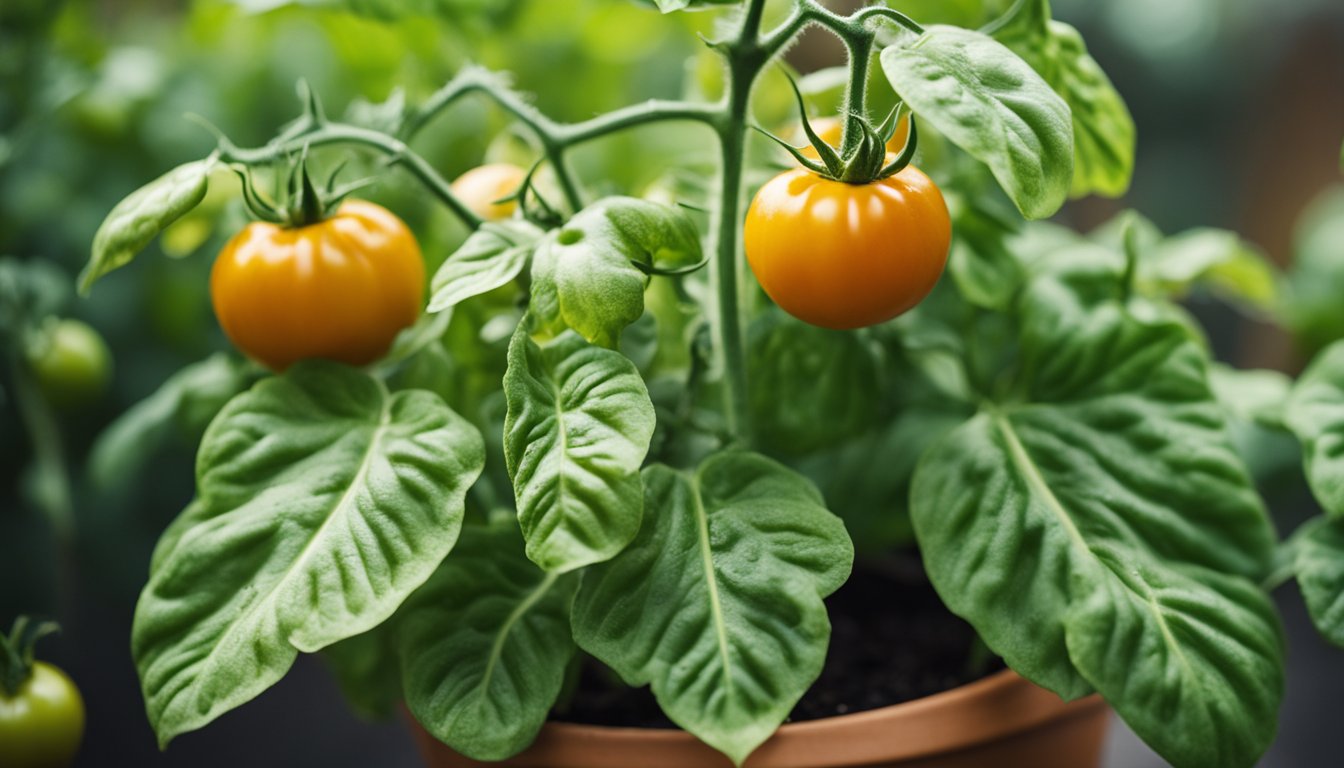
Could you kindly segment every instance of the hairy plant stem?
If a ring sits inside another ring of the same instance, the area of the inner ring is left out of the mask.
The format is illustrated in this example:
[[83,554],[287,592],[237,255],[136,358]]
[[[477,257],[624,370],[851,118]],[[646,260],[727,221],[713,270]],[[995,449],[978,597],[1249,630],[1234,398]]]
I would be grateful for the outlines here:
[[[865,24],[872,18],[890,19],[917,33],[922,29],[905,15],[885,7],[870,6],[843,17],[813,0],[796,0],[792,13],[772,31],[762,34],[765,0],[747,0],[734,39],[713,46],[726,58],[727,79],[724,97],[715,104],[660,100],[631,105],[578,123],[560,123],[543,114],[513,90],[507,78],[480,68],[467,68],[408,115],[398,136],[327,120],[310,109],[304,121],[264,147],[246,150],[221,142],[220,160],[251,165],[278,162],[301,147],[344,143],[371,147],[408,171],[473,230],[483,222],[452,192],[451,185],[407,145],[409,139],[455,102],[471,94],[483,95],[529,130],[551,166],[568,208],[576,212],[584,207],[583,192],[566,159],[570,148],[617,132],[657,122],[682,121],[707,125],[719,140],[721,162],[718,203],[711,212],[715,236],[711,276],[716,302],[711,313],[716,361],[724,376],[724,404],[727,432],[737,442],[750,443],[751,431],[747,401],[747,376],[742,305],[743,281],[741,223],[750,97],[755,84],[769,63],[812,23],[828,28],[845,43],[850,59],[851,76],[846,98],[846,113],[862,113],[866,108],[866,78],[875,35]],[[859,134],[845,127],[844,147],[859,142]]]

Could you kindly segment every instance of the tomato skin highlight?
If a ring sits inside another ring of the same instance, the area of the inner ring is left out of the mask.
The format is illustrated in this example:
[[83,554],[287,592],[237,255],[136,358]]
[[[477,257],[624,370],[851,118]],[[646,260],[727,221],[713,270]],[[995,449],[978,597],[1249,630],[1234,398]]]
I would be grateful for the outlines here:
[[506,163],[494,163],[480,166],[465,172],[452,183],[452,191],[475,214],[488,221],[495,221],[509,218],[517,210],[517,202],[496,203],[496,201],[516,193],[527,176],[527,171],[520,167]]
[[931,292],[945,268],[951,239],[950,217],[941,191],[926,175],[910,165],[896,175],[870,184],[854,185],[826,179],[803,168],[784,172],[761,187],[748,210],[744,234],[746,255],[753,271],[766,293],[785,311],[811,324],[840,331],[883,323],[913,308]]
[[265,222],[252,222],[226,244],[215,261],[211,277],[211,294],[216,316],[229,339],[244,353],[279,372],[301,359],[322,358],[359,366],[375,361],[386,353],[399,331],[415,322],[424,303],[425,271],[421,251],[412,233],[398,217],[380,206],[365,201],[348,200],[330,218],[308,227],[288,228]]
[[0,766],[7,768],[63,768],[73,761],[79,749],[84,729],[85,713],[83,701],[74,683],[58,668],[40,661],[34,663],[31,675],[19,688],[15,696],[9,697],[0,688]]

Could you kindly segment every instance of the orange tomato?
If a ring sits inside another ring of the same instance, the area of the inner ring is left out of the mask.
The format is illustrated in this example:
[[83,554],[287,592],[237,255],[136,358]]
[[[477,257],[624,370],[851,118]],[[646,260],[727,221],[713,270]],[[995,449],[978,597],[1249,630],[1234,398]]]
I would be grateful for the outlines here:
[[[843,125],[840,119],[836,117],[826,117],[809,121],[811,126],[821,139],[831,146],[838,149],[842,139]],[[887,144],[887,151],[898,154],[904,149],[909,133],[909,122],[908,117],[903,117],[897,124],[895,132]],[[800,141],[806,145],[801,151],[804,156],[813,159],[819,159],[819,152],[808,143],[804,132],[799,128],[797,132]]]
[[310,226],[292,229],[265,222],[253,222],[227,243],[213,264],[211,294],[215,312],[227,336],[241,351],[279,372],[303,358],[325,358],[357,366],[367,364],[384,355],[399,331],[415,322],[423,304],[425,273],[420,247],[406,225],[390,211],[366,201],[348,200],[330,218]]
[[832,329],[850,329],[882,323],[914,307],[931,291],[944,270],[950,245],[951,227],[948,210],[939,188],[919,170],[909,165],[899,173],[874,183],[856,185],[830,180],[800,168],[779,175],[760,188],[748,211],[744,233],[746,254],[753,271],[766,293],[783,309],[806,322]]
[[452,190],[472,211],[485,220],[501,220],[512,216],[517,207],[517,202],[498,203],[494,202],[517,193],[528,173],[525,169],[506,163],[494,163],[480,166],[469,170],[452,183]]

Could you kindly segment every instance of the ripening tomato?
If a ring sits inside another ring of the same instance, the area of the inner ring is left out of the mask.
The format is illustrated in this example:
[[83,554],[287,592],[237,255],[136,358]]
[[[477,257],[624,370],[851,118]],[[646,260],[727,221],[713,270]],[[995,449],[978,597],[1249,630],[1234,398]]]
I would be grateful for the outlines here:
[[[809,121],[815,133],[829,145],[838,149],[842,140],[843,126],[840,120],[834,117],[826,117]],[[909,122],[908,117],[903,117],[897,124],[895,132],[887,144],[887,151],[898,154],[904,149],[909,133]],[[814,147],[807,143],[806,136],[800,128],[797,132],[802,142],[806,145],[801,151],[804,156],[813,159],[819,159],[820,155]]]
[[494,202],[517,193],[527,175],[527,170],[514,165],[505,163],[494,163],[480,166],[466,172],[453,182],[452,191],[471,210],[485,220],[501,220],[512,216],[517,208],[517,201],[501,203]]
[[227,243],[213,264],[211,294],[215,312],[227,336],[240,350],[279,372],[301,359],[324,358],[358,366],[372,362],[385,354],[399,331],[415,323],[423,303],[425,271],[420,248],[406,225],[390,211],[367,201],[348,200],[329,219],[294,229],[265,222],[253,222]]
[[0,766],[7,768],[59,768],[70,764],[78,752],[83,733],[85,717],[84,704],[77,688],[67,675],[58,668],[43,662],[34,662],[28,675],[10,696],[0,684]]
[[783,309],[806,322],[831,329],[850,329],[882,323],[914,307],[931,291],[944,270],[950,245],[951,229],[949,213],[940,190],[926,175],[910,165],[900,172],[880,181],[859,185],[830,180],[802,168],[780,174],[760,188],[748,211],[744,233],[746,254],[753,271],[766,293]]

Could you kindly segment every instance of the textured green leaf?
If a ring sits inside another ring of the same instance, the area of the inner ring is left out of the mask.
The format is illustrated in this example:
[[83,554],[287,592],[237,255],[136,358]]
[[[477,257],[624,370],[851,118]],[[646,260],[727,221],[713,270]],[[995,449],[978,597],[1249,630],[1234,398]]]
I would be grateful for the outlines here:
[[748,368],[753,372],[749,403],[757,436],[772,454],[788,456],[809,452],[863,432],[871,423],[882,396],[879,350],[864,333],[833,331],[810,325],[777,310],[756,318],[748,331]]
[[882,68],[894,89],[920,120],[927,122],[976,159],[986,164],[1024,216],[1034,219],[1053,215],[1067,199],[1073,176],[1073,130],[1068,106],[1026,62],[1000,43],[980,33],[960,28],[934,25],[914,40],[886,48],[881,55]]
[[1136,141],[1136,127],[1125,103],[1097,62],[1088,53],[1082,37],[1074,27],[1052,19],[1048,0],[1031,0],[1011,24],[996,32],[995,37],[1025,59],[1068,104],[1072,118],[1074,142],[1074,171],[1071,194],[1076,197],[1096,193],[1110,197],[1121,197],[1128,189],[1133,171]]
[[433,278],[428,311],[432,313],[443,311],[466,299],[494,290],[514,280],[522,271],[543,235],[542,231],[526,221],[511,220],[499,222],[486,222],[468,238],[464,244],[447,259]]
[[528,337],[525,322],[520,325],[509,348],[509,366],[503,382],[508,407],[504,430],[505,458],[514,487],[519,519],[527,545],[527,556],[548,572],[565,572],[613,557],[634,538],[640,527],[642,500],[639,472],[655,428],[654,410],[644,383],[631,361],[616,352],[589,344],[570,331],[541,348]]
[[215,163],[213,157],[180,166],[137,190],[114,207],[97,231],[93,241],[91,259],[80,276],[80,292],[87,293],[98,278],[128,263],[166,227],[199,204],[206,196],[209,174]]
[[1344,647],[1344,520],[1316,518],[1306,524],[1303,532],[1294,535],[1296,577],[1305,602],[1313,621],[1323,637],[1337,646]]
[[158,450],[176,436],[195,442],[226,403],[246,389],[255,379],[248,365],[240,359],[219,353],[184,368],[172,376],[151,395],[126,411],[99,436],[90,453],[88,470],[95,483],[102,489],[121,489],[135,481]]
[[616,558],[587,571],[574,606],[574,634],[579,646],[613,668],[631,685],[650,685],[661,707],[673,721],[739,763],[773,733],[821,671],[831,630],[822,599],[840,586],[851,572],[852,546],[841,521],[826,510],[819,494],[808,480],[757,454],[729,452],[707,458],[693,475],[655,464],[644,471],[646,519],[635,542]]
[[404,699],[395,652],[392,646],[392,633],[389,628],[390,621],[365,633],[340,641],[322,650],[322,655],[332,670],[342,693],[357,715],[367,720],[382,721],[391,719]]
[[1070,657],[1084,676],[1094,683],[1131,727],[1174,766],[1220,768],[1253,765],[1273,740],[1278,725],[1278,707],[1284,691],[1284,643],[1277,615],[1266,593],[1247,580],[1201,569],[1149,563],[1126,548],[1094,548],[1095,555],[1115,577],[1095,578],[1083,571],[1074,575],[1076,594],[1065,626]]
[[414,391],[389,394],[377,379],[333,363],[308,362],[261,383],[229,403],[207,430],[197,460],[197,499],[169,533],[136,609],[132,646],[151,720],[162,744],[251,699],[281,678],[299,652],[314,652],[379,625],[429,576],[454,544],[463,515],[465,492],[481,471],[485,455],[479,432],[430,393]]
[[559,694],[575,646],[571,636],[569,611],[578,581],[577,575],[546,574],[526,558],[516,524],[509,519],[486,526],[467,526],[460,543],[435,574],[407,602],[397,618],[398,652],[408,708],[426,729],[460,753],[479,760],[502,760],[531,744]]
[[1335,185],[1319,196],[1302,216],[1295,229],[1293,266],[1290,275],[1291,296],[1285,307],[1288,322],[1300,343],[1308,353],[1314,352],[1344,337],[1344,303],[1339,300],[1344,294],[1344,185]]
[[1229,415],[1246,422],[1252,422],[1274,428],[1283,428],[1285,411],[1293,380],[1281,372],[1269,370],[1243,370],[1216,363],[1210,367],[1210,383],[1214,393]]
[[569,326],[593,343],[614,349],[623,329],[640,318],[644,311],[644,292],[650,279],[637,265],[675,268],[697,263],[701,258],[700,236],[693,222],[684,210],[635,198],[613,197],[596,202],[577,214],[562,229],[552,232],[538,248],[532,264],[532,312],[545,328],[556,330]]
[[[1077,274],[1041,278],[1032,283],[1022,301],[1022,401],[985,409],[925,454],[916,472],[911,495],[913,521],[931,580],[949,607],[974,625],[989,646],[1023,675],[1069,698],[1098,689],[1139,734],[1173,760],[1190,758],[1181,737],[1158,731],[1149,709],[1154,689],[1181,705],[1181,711],[1163,710],[1167,721],[1179,717],[1210,725],[1238,756],[1228,762],[1181,763],[1191,765],[1250,764],[1269,743],[1262,713],[1277,707],[1281,686],[1268,676],[1253,690],[1243,690],[1241,671],[1180,677],[1168,675],[1160,657],[1114,653],[1084,658],[1073,651],[1097,640],[1070,626],[1075,617],[1123,612],[1143,637],[1162,637],[1169,657],[1207,655],[1213,670],[1221,660],[1255,658],[1258,670],[1277,668],[1277,655],[1265,652],[1277,626],[1255,611],[1256,623],[1235,631],[1215,621],[1227,648],[1209,650],[1200,645],[1205,634],[1164,631],[1162,626],[1206,620],[1200,604],[1222,606],[1253,587],[1220,577],[1219,572],[1256,580],[1267,571],[1276,539],[1255,490],[1228,438],[1222,410],[1208,388],[1205,355],[1177,324],[1136,321],[1119,301],[1118,282],[1080,267]],[[1134,603],[1149,600],[1144,587],[1155,590],[1170,586],[1199,596],[1193,604],[1174,600],[1156,612],[1136,613]]]
[[1327,514],[1338,519],[1344,519],[1344,342],[1336,342],[1317,357],[1297,382],[1290,397],[1286,412],[1286,421],[1303,445],[1305,470],[1312,491]]

